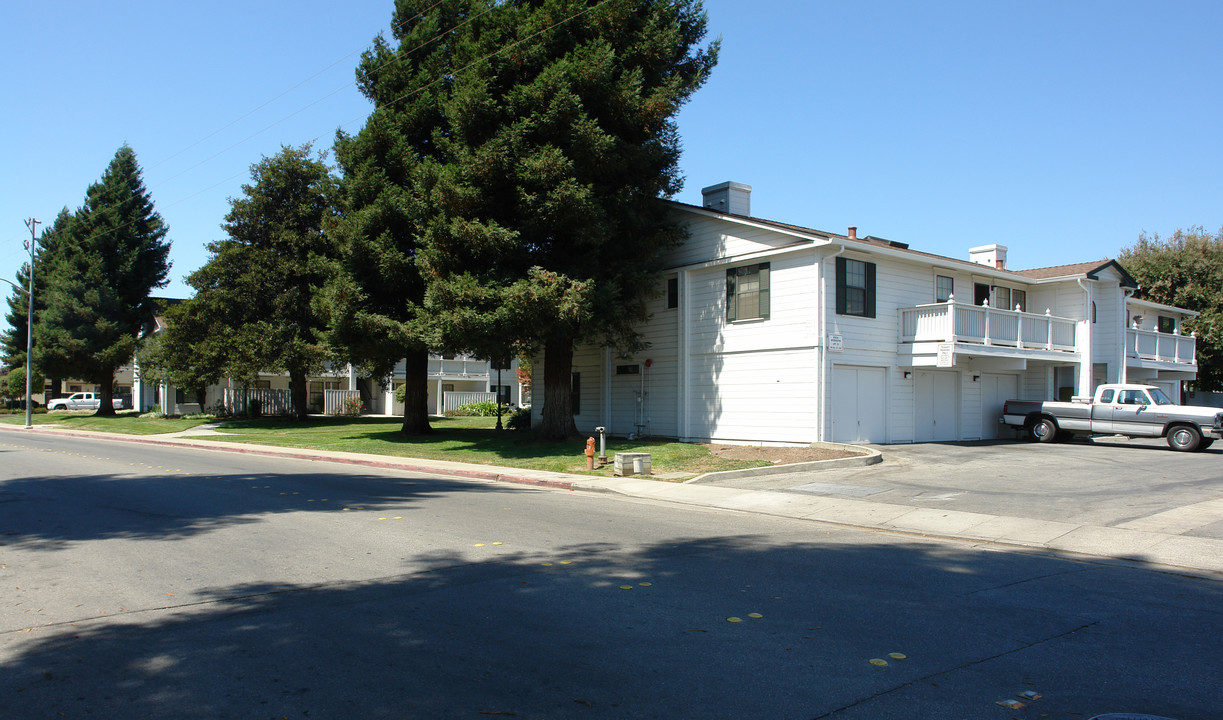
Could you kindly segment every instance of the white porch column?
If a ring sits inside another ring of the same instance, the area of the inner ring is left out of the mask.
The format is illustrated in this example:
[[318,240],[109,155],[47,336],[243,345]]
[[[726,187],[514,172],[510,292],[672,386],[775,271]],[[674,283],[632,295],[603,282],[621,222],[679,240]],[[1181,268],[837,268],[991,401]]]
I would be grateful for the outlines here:
[[1092,351],[1093,339],[1091,317],[1094,284],[1084,284],[1082,280],[1078,279],[1078,283],[1085,293],[1085,300],[1083,316],[1084,320],[1077,323],[1076,342],[1076,347],[1080,355],[1076,388],[1076,395],[1091,395],[1093,388],[1093,356]]
[[442,380],[438,378],[437,382],[435,396],[435,415],[440,415],[444,414],[444,408],[442,384]]

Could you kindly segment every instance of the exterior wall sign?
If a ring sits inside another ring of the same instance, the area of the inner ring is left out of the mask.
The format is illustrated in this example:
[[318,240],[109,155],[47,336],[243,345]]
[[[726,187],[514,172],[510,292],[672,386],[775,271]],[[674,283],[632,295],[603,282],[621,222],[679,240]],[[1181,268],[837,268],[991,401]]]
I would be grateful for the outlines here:
[[844,348],[843,343],[843,335],[839,334],[830,334],[828,337],[828,351],[833,352],[842,352]]
[[955,362],[954,353],[954,345],[950,343],[941,343],[938,345],[937,360],[937,368],[949,368],[954,367]]

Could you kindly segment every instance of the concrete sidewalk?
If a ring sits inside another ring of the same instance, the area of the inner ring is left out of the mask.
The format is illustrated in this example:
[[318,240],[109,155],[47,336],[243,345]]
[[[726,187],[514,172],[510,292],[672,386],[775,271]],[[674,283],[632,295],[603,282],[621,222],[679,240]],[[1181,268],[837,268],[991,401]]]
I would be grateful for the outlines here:
[[[16,432],[62,435],[113,441],[196,448],[427,473],[569,490],[609,493],[645,499],[808,520],[836,525],[1114,559],[1201,572],[1213,576],[1223,574],[1223,540],[1167,533],[1154,530],[1099,526],[888,503],[864,499],[799,494],[769,489],[748,489],[696,483],[671,483],[639,477],[602,477],[444,461],[242,444],[207,439],[207,430],[159,436],[129,436],[38,427],[28,429],[0,424],[0,429]],[[779,468],[772,466],[761,470],[775,475]],[[813,463],[804,463],[804,471],[811,472]]]

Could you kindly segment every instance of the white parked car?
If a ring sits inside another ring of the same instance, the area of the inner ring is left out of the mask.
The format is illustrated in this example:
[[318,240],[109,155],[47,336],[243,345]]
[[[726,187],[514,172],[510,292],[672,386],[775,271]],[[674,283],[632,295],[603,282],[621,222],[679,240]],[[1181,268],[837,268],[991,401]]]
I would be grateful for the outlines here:
[[[77,392],[66,398],[58,398],[51,400],[47,403],[47,410],[97,410],[100,406],[101,396],[91,392]],[[116,397],[112,399],[114,409],[119,410],[123,409],[124,403],[122,398]]]

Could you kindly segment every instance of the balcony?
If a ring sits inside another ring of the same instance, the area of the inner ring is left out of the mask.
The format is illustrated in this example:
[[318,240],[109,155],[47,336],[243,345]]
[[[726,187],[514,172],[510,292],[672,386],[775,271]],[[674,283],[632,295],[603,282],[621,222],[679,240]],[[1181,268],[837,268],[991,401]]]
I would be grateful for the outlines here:
[[431,355],[428,362],[428,374],[432,377],[440,377],[460,379],[475,379],[486,380],[489,376],[489,362],[485,360],[479,360],[471,358],[443,358]]
[[1196,336],[1194,332],[1188,336],[1172,333],[1163,333],[1152,330],[1128,329],[1126,333],[1126,350],[1127,364],[1141,366],[1175,365],[1187,369],[1196,367]]
[[1076,352],[1076,320],[1053,316],[1047,311],[1044,315],[1015,310],[1004,310],[955,302],[954,295],[948,302],[923,305],[899,309],[900,343],[905,344],[932,343],[969,344],[992,348],[1071,353]]

